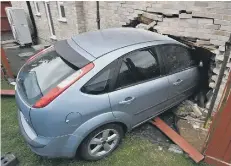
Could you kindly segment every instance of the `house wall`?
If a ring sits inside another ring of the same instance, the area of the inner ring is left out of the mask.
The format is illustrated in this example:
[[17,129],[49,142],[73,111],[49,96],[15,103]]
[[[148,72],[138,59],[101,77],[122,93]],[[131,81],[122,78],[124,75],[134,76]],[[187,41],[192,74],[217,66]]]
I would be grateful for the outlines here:
[[[179,36],[192,37],[197,39],[197,44],[201,44],[211,49],[211,50],[215,55],[215,64],[212,68],[213,72],[210,82],[210,87],[214,89],[224,56],[224,47],[225,43],[228,39],[231,32],[231,2],[225,1],[215,1],[211,2],[205,1],[197,2],[187,1],[119,1],[99,1],[100,11],[100,19],[101,29],[115,27],[120,27],[127,24],[141,16],[148,18],[153,21],[151,25],[139,25],[139,28],[147,28],[151,26],[154,31],[163,34],[169,34]],[[57,3],[51,0],[51,12],[54,23],[57,40],[68,38],[73,35],[88,31],[97,30],[96,13],[96,1],[88,1],[64,2],[65,10],[67,19],[67,23],[58,22],[58,14]],[[41,17],[35,16],[35,19],[38,31],[38,35],[42,42],[51,42],[47,18],[45,11],[44,2],[39,2]],[[231,66],[231,59],[229,59],[221,87],[216,103],[215,110],[222,93],[224,85],[227,80],[227,74]],[[22,2],[12,1],[12,6],[23,7],[28,14],[26,2]],[[33,12],[35,11],[33,2],[31,2]]]
[[[55,1],[50,1],[50,8],[55,30],[55,34],[58,40],[63,39],[69,38],[75,34],[78,34],[79,32],[77,20],[77,17],[76,2],[68,1],[63,2],[64,4],[65,12],[67,20],[67,22],[62,22],[57,19],[59,19],[57,2]],[[45,10],[45,4],[42,0],[38,2],[41,16],[36,16],[35,7],[33,1],[30,1],[30,2],[34,16],[38,33],[38,35],[40,43],[51,43],[57,41],[50,38],[51,36],[49,29],[48,21],[47,16]],[[19,7],[25,9],[25,12],[29,18],[29,14],[27,6],[25,1],[13,1],[11,2],[13,7]]]

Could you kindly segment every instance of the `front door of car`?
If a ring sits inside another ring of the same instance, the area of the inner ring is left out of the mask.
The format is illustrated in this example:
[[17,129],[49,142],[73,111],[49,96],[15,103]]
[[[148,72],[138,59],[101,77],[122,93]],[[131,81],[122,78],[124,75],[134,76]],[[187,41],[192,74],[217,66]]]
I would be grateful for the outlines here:
[[166,45],[161,45],[156,47],[157,53],[161,55],[164,59],[166,71],[166,74],[170,84],[169,94],[168,101],[169,105],[177,103],[185,99],[194,92],[195,89],[198,84],[199,76],[198,67],[197,69],[195,61],[192,58],[188,49],[182,46],[174,44],[170,44]]
[[113,114],[118,118],[129,117],[130,123],[133,126],[159,113],[165,106],[164,102],[167,100],[169,83],[167,77],[162,76],[161,65],[160,61],[157,55],[153,49],[147,48],[148,49],[138,50],[133,52],[126,55],[120,59],[121,63],[121,67],[118,71],[117,79],[114,91],[109,93],[109,97]]

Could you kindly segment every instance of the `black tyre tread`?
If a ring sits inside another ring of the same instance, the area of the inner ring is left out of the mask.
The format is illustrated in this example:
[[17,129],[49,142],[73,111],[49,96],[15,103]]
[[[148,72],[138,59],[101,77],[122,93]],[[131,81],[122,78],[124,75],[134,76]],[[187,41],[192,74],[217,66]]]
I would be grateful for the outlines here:
[[[109,155],[117,148],[121,141],[124,135],[124,132],[122,126],[118,124],[108,124],[104,125],[96,129],[87,136],[81,144],[80,147],[80,155],[83,159],[91,161],[99,160],[108,156]],[[98,157],[93,157],[88,154],[88,143],[90,142],[91,138],[95,136],[95,135],[103,130],[105,130],[106,129],[114,129],[118,131],[119,135],[120,136],[119,141],[117,145],[115,147],[111,152],[104,156]]]

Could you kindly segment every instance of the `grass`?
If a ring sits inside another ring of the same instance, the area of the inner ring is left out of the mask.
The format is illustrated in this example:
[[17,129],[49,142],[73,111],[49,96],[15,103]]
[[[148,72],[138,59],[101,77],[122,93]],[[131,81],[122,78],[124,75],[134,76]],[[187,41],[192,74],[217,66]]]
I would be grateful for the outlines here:
[[110,156],[102,160],[94,162],[90,162],[74,159],[48,159],[44,157],[41,157],[31,152],[31,151],[27,146],[23,138],[20,134],[18,126],[15,98],[1,98],[1,146],[1,153],[11,152],[16,155],[19,161],[21,166],[94,166],[122,166],[120,165],[133,166],[157,165],[166,166],[193,166],[198,165],[202,166],[206,164],[203,163],[199,164],[195,164],[192,160],[185,155],[175,154],[171,153],[166,150],[158,150],[158,146],[150,143],[146,140],[141,139],[136,137],[132,137],[129,133],[125,138],[119,148]]

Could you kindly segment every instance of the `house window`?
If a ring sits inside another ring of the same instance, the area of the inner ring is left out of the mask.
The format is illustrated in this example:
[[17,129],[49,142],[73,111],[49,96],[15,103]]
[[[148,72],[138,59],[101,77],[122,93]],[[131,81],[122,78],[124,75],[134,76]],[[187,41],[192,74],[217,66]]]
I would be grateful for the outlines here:
[[57,2],[59,17],[59,19],[58,20],[62,22],[67,22],[66,18],[65,9],[63,3],[64,2],[58,1]]
[[50,29],[51,39],[57,40],[55,39],[57,39],[55,35],[55,31],[52,17],[50,7],[50,3],[46,1],[45,4],[45,8],[48,21],[49,31]]
[[34,1],[35,11],[36,12],[35,15],[37,16],[41,16],[40,12],[39,3],[38,5],[39,2],[38,1]]

